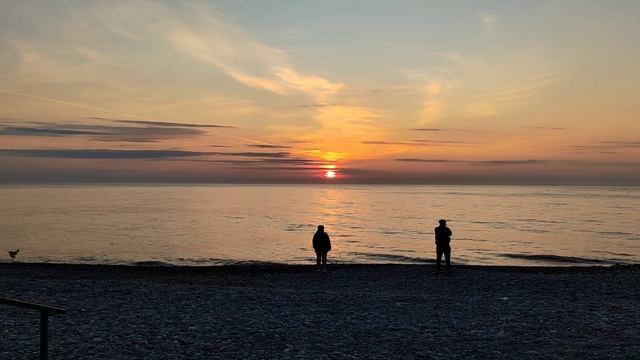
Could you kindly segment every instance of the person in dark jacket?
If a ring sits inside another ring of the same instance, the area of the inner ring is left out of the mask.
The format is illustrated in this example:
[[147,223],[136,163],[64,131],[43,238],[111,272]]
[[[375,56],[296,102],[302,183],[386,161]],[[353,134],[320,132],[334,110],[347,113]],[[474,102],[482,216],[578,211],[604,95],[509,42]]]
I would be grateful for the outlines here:
[[446,272],[449,273],[450,265],[450,260],[451,250],[450,243],[452,232],[446,225],[446,220],[442,219],[439,222],[439,226],[435,228],[435,239],[437,259],[436,264],[436,273],[440,272],[440,266],[443,253],[444,254],[446,263]]
[[324,225],[319,225],[316,232],[313,237],[313,247],[316,253],[318,266],[322,265],[326,265],[327,261],[327,254],[331,249],[331,244],[329,236],[324,230]]

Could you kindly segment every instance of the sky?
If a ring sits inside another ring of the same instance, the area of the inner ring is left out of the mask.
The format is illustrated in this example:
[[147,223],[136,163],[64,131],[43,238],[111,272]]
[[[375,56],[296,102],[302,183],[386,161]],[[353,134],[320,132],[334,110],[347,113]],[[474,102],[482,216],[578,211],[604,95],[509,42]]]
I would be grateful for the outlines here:
[[421,184],[640,184],[640,2],[636,1],[298,1],[0,1],[0,183],[65,182],[362,183]]

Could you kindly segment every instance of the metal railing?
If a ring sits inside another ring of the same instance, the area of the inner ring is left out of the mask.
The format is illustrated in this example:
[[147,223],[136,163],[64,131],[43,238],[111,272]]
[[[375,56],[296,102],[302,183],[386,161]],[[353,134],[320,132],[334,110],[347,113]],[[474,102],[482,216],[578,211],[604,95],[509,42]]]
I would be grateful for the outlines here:
[[40,311],[40,359],[48,359],[48,316],[51,314],[62,314],[66,312],[64,309],[38,304],[17,300],[0,297],[0,304],[13,306]]

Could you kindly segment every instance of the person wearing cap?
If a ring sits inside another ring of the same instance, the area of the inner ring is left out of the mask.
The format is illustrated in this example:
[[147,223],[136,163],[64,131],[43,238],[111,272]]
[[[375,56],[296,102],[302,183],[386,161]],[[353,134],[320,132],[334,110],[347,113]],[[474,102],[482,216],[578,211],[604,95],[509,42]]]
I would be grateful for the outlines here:
[[317,228],[317,232],[314,234],[312,244],[317,256],[316,263],[317,266],[325,266],[327,263],[327,255],[331,248],[331,244],[329,236],[324,230],[324,226],[320,224]]
[[452,232],[446,225],[446,220],[442,219],[439,222],[439,226],[435,228],[435,239],[437,260],[436,261],[436,273],[440,273],[442,256],[444,253],[446,264],[446,272],[449,273],[450,267],[450,263],[451,249],[450,244]]

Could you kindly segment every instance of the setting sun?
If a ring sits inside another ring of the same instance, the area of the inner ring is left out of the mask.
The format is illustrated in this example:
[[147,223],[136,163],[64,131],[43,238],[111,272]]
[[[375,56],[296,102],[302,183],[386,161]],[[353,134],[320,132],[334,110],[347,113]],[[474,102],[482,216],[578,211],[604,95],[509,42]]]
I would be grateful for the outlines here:
[[336,177],[336,172],[331,170],[327,171],[326,171],[324,175],[327,178],[332,179]]

